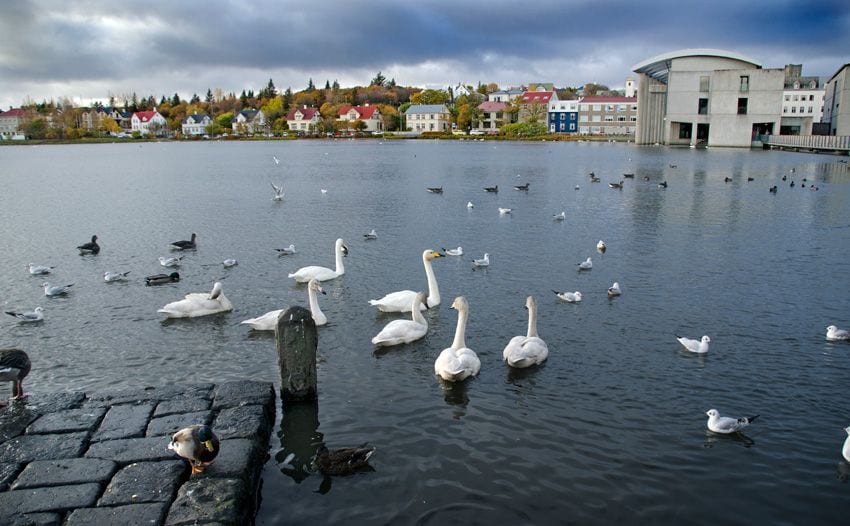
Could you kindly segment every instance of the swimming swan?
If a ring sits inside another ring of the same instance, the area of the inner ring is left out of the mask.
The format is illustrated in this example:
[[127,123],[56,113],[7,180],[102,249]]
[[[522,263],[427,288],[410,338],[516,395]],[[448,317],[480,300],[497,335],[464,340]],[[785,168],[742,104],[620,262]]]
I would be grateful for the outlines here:
[[316,266],[309,266],[300,268],[296,272],[288,274],[288,278],[293,278],[299,283],[304,283],[308,282],[312,279],[319,281],[326,281],[343,275],[345,272],[343,261],[343,257],[347,256],[348,252],[348,248],[344,243],[343,238],[338,238],[335,243],[335,270],[324,267]]
[[411,305],[412,320],[405,320],[403,319],[390,321],[371,341],[375,346],[384,347],[408,343],[422,338],[426,335],[428,328],[427,320],[423,316],[420,310],[420,306],[428,307],[424,292],[417,292]]
[[[411,290],[403,290],[388,294],[377,300],[369,300],[370,305],[377,307],[381,312],[409,312],[412,307],[412,303],[418,292]],[[432,266],[432,260],[442,256],[436,251],[428,249],[422,253],[422,258],[428,283],[428,290],[427,305],[429,308],[439,305],[441,302],[440,292]],[[420,304],[420,311],[426,308],[425,304]]]
[[470,376],[477,375],[480,370],[481,362],[474,351],[466,347],[465,340],[465,331],[469,309],[467,300],[462,296],[458,296],[453,302],[451,307],[458,311],[458,321],[454,340],[451,346],[443,350],[435,361],[435,374],[439,376],[446,381],[461,381]]
[[[319,284],[317,280],[311,280],[308,284],[308,299],[311,314],[316,326],[321,326],[327,324],[327,318],[321,310],[319,306],[317,293],[326,294]],[[245,320],[239,323],[249,325],[253,330],[266,331],[272,331],[276,330],[278,318],[284,309],[273,310],[258,317]]]
[[516,368],[523,368],[539,364],[546,360],[548,356],[548,346],[542,339],[538,337],[537,328],[537,305],[533,296],[528,296],[525,307],[528,311],[528,327],[526,336],[516,336],[511,339],[503,351],[503,357],[509,366]]
[[184,299],[170,303],[161,308],[157,312],[165,314],[167,318],[188,318],[204,316],[233,310],[232,305],[223,293],[221,283],[216,281],[210,293],[191,293],[186,295]]

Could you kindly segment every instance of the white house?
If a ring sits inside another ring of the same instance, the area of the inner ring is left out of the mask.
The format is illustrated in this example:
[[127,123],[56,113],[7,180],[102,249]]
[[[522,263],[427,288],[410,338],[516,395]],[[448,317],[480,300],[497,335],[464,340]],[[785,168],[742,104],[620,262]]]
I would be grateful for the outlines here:
[[450,113],[447,107],[441,103],[434,105],[411,105],[405,112],[405,117],[407,129],[420,134],[424,132],[445,132],[451,130],[450,117]]
[[524,90],[515,88],[511,88],[506,90],[500,90],[492,92],[488,95],[488,101],[493,102],[497,102],[510,103],[523,95]]
[[22,121],[25,114],[22,109],[11,109],[4,112],[0,112],[0,139],[9,139],[17,135]]
[[286,117],[288,129],[292,131],[301,131],[306,132],[315,131],[323,119],[318,109],[304,105],[303,107],[290,110]]
[[133,113],[131,119],[131,130],[140,132],[143,135],[153,133],[159,135],[163,134],[166,130],[167,123],[164,117],[155,110],[151,111],[142,111]]
[[365,123],[367,127],[362,131],[371,132],[379,132],[384,130],[383,121],[378,107],[366,104],[359,106],[354,106],[344,105],[339,109],[337,121],[348,123],[348,127],[351,128],[354,121],[361,121]]
[[207,127],[212,123],[212,119],[206,114],[203,113],[199,114],[188,115],[182,122],[182,133],[186,136],[200,136],[207,133]]
[[234,119],[231,124],[233,132],[237,134],[253,135],[255,133],[260,133],[265,131],[266,127],[266,121],[262,110],[251,110],[244,110],[239,112]]

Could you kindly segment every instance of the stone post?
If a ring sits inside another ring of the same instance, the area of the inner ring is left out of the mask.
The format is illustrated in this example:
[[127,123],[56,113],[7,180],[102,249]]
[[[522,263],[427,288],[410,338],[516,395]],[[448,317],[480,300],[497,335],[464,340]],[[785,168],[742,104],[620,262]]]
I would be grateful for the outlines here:
[[318,339],[315,323],[309,310],[299,306],[293,306],[281,313],[278,318],[276,330],[276,346],[279,363],[281,398],[283,402],[298,401],[308,401],[317,399],[317,383],[316,354]]

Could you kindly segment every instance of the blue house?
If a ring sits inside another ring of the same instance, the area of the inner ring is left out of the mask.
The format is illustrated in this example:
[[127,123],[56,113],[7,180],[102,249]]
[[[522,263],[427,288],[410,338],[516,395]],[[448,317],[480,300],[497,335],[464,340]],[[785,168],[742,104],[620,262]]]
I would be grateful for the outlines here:
[[548,106],[548,125],[550,133],[578,133],[578,100],[551,100]]

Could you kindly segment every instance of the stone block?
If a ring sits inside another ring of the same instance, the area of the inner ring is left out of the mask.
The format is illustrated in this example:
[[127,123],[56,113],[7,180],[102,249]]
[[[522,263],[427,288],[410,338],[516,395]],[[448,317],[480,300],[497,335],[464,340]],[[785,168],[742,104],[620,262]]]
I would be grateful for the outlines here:
[[22,434],[28,425],[39,417],[40,413],[29,410],[20,403],[14,403],[4,409],[0,409],[0,444]]
[[26,432],[30,434],[64,433],[78,431],[92,431],[100,422],[106,411],[104,408],[86,408],[84,409],[69,409],[46,414],[42,416],[29,425]]
[[110,460],[81,458],[74,458],[70,459],[50,460],[37,460],[29,463],[16,479],[12,486],[13,490],[37,487],[57,486],[95,482],[104,483],[109,480],[118,468],[116,463]]
[[16,515],[12,517],[9,526],[61,526],[62,520],[61,514],[55,513],[32,513],[26,514]]
[[168,508],[168,503],[147,503],[112,507],[84,508],[76,510],[70,514],[64,526],[108,526],[120,524],[122,526],[154,526],[162,524]]
[[177,458],[175,453],[167,448],[170,439],[163,437],[154,438],[140,438],[122,439],[98,442],[91,445],[85,454],[85,458],[97,458],[113,460],[123,466],[136,462],[148,462],[166,460],[173,460]]
[[31,410],[38,413],[43,414],[66,410],[80,408],[86,397],[85,393],[79,392],[58,392],[60,393],[42,394],[34,394],[29,396],[26,401],[27,407]]
[[181,397],[163,401],[158,404],[153,416],[158,417],[181,413],[189,413],[209,410],[211,406],[211,400],[207,398],[189,398]]
[[233,439],[220,441],[220,451],[213,463],[208,466],[202,473],[194,475],[192,479],[219,478],[239,478],[247,484],[249,491],[253,491],[254,484],[259,480],[259,475],[265,461],[265,450],[261,449],[256,441],[245,439]]
[[192,479],[181,486],[177,497],[170,509],[165,524],[174,526],[200,524],[213,522],[236,525],[251,524],[253,520],[248,504],[252,498],[242,480],[236,479],[210,479],[198,480]]
[[243,405],[260,405],[268,408],[267,410],[272,411],[275,397],[273,386],[270,382],[266,382],[243,380],[245,381],[233,381],[220,384],[215,390],[213,401],[213,409],[221,409],[231,407],[237,407]]
[[171,502],[175,495],[179,486],[187,477],[190,469],[188,463],[182,460],[150,462],[133,463],[123,468],[113,477],[99,501],[97,506],[108,506],[143,503],[148,502]]
[[93,442],[118,439],[143,437],[154,406],[150,401],[139,404],[124,404],[110,407],[99,427],[92,437]]
[[211,411],[202,411],[193,413],[175,414],[153,419],[149,422],[146,434],[147,437],[167,436],[169,437],[181,429],[194,424],[210,424],[212,420],[212,415]]
[[0,494],[0,524],[7,524],[11,522],[14,515],[51,511],[60,512],[80,508],[93,506],[100,491],[100,485],[95,483],[7,491]]
[[272,419],[268,416],[264,407],[256,405],[248,405],[222,409],[216,418],[213,427],[216,434],[220,439],[269,437],[273,423]]
[[66,433],[64,434],[42,435],[24,435],[13,438],[0,445],[0,462],[26,463],[35,460],[50,460],[80,457],[85,449],[87,433]]
[[4,491],[8,490],[12,482],[22,467],[20,464],[14,463],[0,463],[0,491]]
[[138,403],[146,401],[158,401],[181,397],[209,398],[214,384],[191,384],[189,385],[173,385],[156,388],[150,387],[134,390],[109,391],[89,395],[85,404],[109,406],[130,403]]

